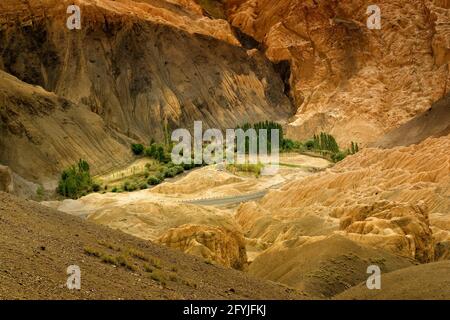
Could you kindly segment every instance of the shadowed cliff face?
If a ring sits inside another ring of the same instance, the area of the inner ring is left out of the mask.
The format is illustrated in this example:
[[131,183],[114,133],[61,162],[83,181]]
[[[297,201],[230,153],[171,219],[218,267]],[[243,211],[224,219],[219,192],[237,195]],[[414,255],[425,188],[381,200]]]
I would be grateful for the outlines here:
[[210,20],[184,7],[159,1],[132,3],[123,1],[113,2],[104,0],[95,5],[92,1],[79,2],[82,12],[82,30],[69,31],[65,26],[67,4],[46,4],[44,8],[38,1],[28,1],[29,8],[12,20],[7,2],[4,16],[9,23],[3,25],[0,35],[0,67],[27,83],[35,84],[77,103],[82,103],[101,116],[109,127],[132,138],[146,142],[151,138],[161,139],[174,128],[192,126],[194,120],[202,120],[205,127],[229,128],[244,122],[270,119],[285,120],[292,112],[290,101],[283,92],[285,84],[274,70],[271,62],[255,50],[247,52],[234,37],[226,22]]
[[368,30],[366,9],[374,2],[366,0],[340,1],[256,0],[227,0],[228,18],[231,24],[262,43],[267,57],[274,62],[289,61],[291,65],[290,89],[298,111],[288,130],[289,135],[296,138],[308,138],[320,130],[332,132],[342,144],[351,140],[365,143],[373,141],[387,131],[398,126],[427,109],[450,90],[450,6],[447,0],[424,1],[384,0],[375,2],[381,10],[381,30]]

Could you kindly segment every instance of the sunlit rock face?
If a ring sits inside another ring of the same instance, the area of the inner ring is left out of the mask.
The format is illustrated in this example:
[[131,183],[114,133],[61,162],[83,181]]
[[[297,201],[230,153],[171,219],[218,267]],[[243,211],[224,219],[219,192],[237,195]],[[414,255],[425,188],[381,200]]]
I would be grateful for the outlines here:
[[223,228],[203,225],[196,225],[188,224],[176,228],[170,229],[163,234],[157,241],[169,247],[181,250],[186,253],[196,255],[204,258],[208,261],[217,263],[224,266],[242,270],[247,266],[247,259],[244,239],[241,233],[235,231],[227,230]]
[[337,136],[339,141],[345,144],[352,140],[364,143],[373,141],[382,133],[397,126],[430,107],[432,103],[442,97],[450,88],[450,13],[449,4],[447,0],[425,1],[383,0],[376,3],[381,11],[381,30],[367,28],[367,9],[373,2],[362,0],[353,1],[241,0],[228,0],[229,22],[262,43],[267,57],[274,62],[290,61],[290,91],[298,111],[288,129],[289,135],[296,138],[308,138],[315,132],[322,130],[328,131]]
[[[92,211],[88,216],[88,220],[114,228],[144,239],[154,241],[175,249],[204,258],[209,262],[241,270],[245,269],[247,265],[247,258],[244,238],[240,226],[235,222],[232,214],[212,207],[204,207],[187,204],[177,203],[171,204],[158,201],[152,201],[145,198],[135,200],[131,202],[124,199],[123,204],[120,198],[125,198],[126,194],[120,196],[92,194],[77,201],[66,200],[58,209],[64,211],[68,209],[71,205],[78,206],[83,209],[90,207]],[[145,196],[146,191],[140,191],[140,194]]]

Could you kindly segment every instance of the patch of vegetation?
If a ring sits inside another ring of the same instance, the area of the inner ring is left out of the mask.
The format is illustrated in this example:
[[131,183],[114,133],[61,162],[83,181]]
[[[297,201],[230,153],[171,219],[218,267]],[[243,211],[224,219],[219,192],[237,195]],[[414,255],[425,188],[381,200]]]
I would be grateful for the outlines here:
[[153,267],[154,267],[158,269],[162,269],[161,260],[157,258],[152,257],[147,260]]
[[107,264],[117,265],[116,259],[112,256],[106,254],[102,254],[100,257],[101,261]]
[[149,188],[148,187],[147,183],[142,183],[139,185],[139,189],[142,190]]
[[161,272],[157,270],[153,270],[149,275],[151,279],[155,281],[160,283],[161,285],[166,286],[167,284],[167,280],[164,274]]
[[330,134],[322,132],[318,135],[316,135],[311,139],[305,142],[305,146],[307,150],[315,152],[320,154],[324,157],[336,163],[343,160],[348,155],[354,154],[358,152],[359,148],[358,144],[352,141],[350,148],[344,151],[340,149],[334,137]]
[[233,172],[233,173],[240,172],[250,173],[254,173],[256,177],[260,177],[263,167],[264,169],[264,165],[260,163],[256,164],[244,163],[246,164],[228,164],[226,167],[227,170]]
[[69,198],[76,199],[89,193],[93,191],[93,186],[94,184],[90,175],[90,168],[88,162],[84,160],[80,159],[78,163],[70,167],[62,172],[58,185],[57,192],[61,195]]
[[136,271],[136,269],[134,265],[133,265],[131,261],[129,261],[127,257],[123,255],[120,255],[115,257],[116,265],[119,266],[125,267],[127,269],[132,271]]
[[99,257],[103,256],[102,255],[102,253],[97,249],[90,247],[84,247],[84,253],[90,256]]
[[156,176],[149,176],[149,177],[147,181],[148,184],[154,186],[152,185],[157,185],[161,183],[162,181],[161,179]]
[[119,246],[114,244],[103,240],[99,240],[98,242],[97,240],[97,243],[110,249],[116,251],[120,251],[123,249]]
[[136,184],[132,183],[128,181],[126,181],[122,186],[122,190],[132,192],[130,191],[134,191],[138,189],[137,188]]
[[350,154],[357,154],[355,153],[359,152],[359,147],[358,143],[351,141],[351,145],[350,149],[347,150],[347,153]]
[[44,197],[45,193],[45,191],[42,185],[39,185],[36,190],[36,194],[37,198],[38,201],[42,201]]
[[138,155],[142,155],[144,151],[144,146],[141,144],[133,144],[131,145],[131,149],[133,153],[133,154]]
[[92,191],[95,192],[99,192],[101,189],[101,185],[97,183],[93,183],[92,186]]
[[[290,139],[284,138],[284,134],[282,125],[273,121],[263,121],[252,124],[246,123],[243,125],[236,128],[237,129],[241,129],[245,132],[250,129],[255,129],[257,136],[257,149],[259,152],[261,143],[259,134],[259,130],[263,129],[267,130],[267,152],[270,153],[272,149],[271,143],[272,143],[272,130],[278,130],[279,136],[278,144],[279,148],[279,152],[283,152],[304,151],[305,147],[301,142],[292,140]],[[245,144],[245,148],[247,155],[249,152],[250,142],[250,138],[246,137]]]
[[166,163],[170,161],[171,157],[170,152],[171,154],[171,149],[172,149],[170,144],[167,145],[155,143],[153,141],[149,147],[145,148],[145,155],[159,161],[159,162]]
[[138,250],[133,248],[129,248],[127,251],[130,256],[137,258],[144,261],[149,261],[149,259],[145,254],[144,252]]
[[[84,253],[90,256],[96,257],[100,259],[104,263],[126,268],[127,269],[132,271],[136,271],[135,265],[130,261],[126,255],[121,254],[114,256],[106,253],[94,248],[90,247],[84,247]],[[120,247],[112,245],[102,241],[99,241],[99,243],[107,247],[116,251],[120,251],[121,249]]]

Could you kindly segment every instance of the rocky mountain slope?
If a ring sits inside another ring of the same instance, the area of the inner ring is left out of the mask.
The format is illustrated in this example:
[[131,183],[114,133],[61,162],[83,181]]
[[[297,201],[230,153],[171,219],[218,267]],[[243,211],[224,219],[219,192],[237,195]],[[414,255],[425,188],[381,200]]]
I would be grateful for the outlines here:
[[[234,270],[208,264],[203,260],[112,230],[51,209],[30,201],[22,200],[0,191],[0,299],[214,299],[296,299],[304,297],[300,292],[278,285],[253,278]],[[69,265],[79,265],[81,272],[81,290],[69,290],[66,286],[67,277],[66,270]],[[122,264],[115,263],[111,258],[122,256]]]
[[367,300],[421,300],[425,299],[432,300],[450,300],[450,293],[448,289],[450,286],[450,274],[448,271],[450,268],[450,261],[443,261],[406,268],[386,274],[383,278],[382,290],[368,290],[364,282],[336,296],[335,299],[347,299],[352,300],[356,299]]
[[90,110],[87,106],[75,104],[68,100],[46,91],[40,87],[27,84],[0,70],[0,159],[1,163],[8,164],[14,172],[32,181],[39,181],[46,187],[55,187],[54,180],[64,168],[83,158],[92,163],[94,172],[100,169],[107,170],[123,164],[131,159],[131,154],[125,143],[131,141],[108,128],[102,118]]
[[398,146],[406,146],[419,143],[431,136],[437,137],[446,135],[450,133],[450,94],[447,94],[444,98],[436,102],[428,110],[412,119],[399,127],[389,132],[381,137],[372,145],[373,147],[390,148]]
[[431,0],[383,0],[375,2],[381,10],[381,30],[367,29],[367,7],[375,3],[365,0],[350,1],[326,0],[305,1],[289,0],[228,0],[227,5],[229,22],[262,43],[267,57],[275,63],[286,61],[290,64],[289,87],[298,111],[289,128],[289,135],[298,138],[308,138],[315,132],[323,130],[333,133],[341,143],[345,144],[352,140],[362,143],[374,142],[378,136],[396,127],[429,108],[433,102],[444,96],[450,89],[450,6],[448,1]]
[[283,92],[283,83],[270,62],[260,53],[244,49],[235,37],[226,21],[206,19],[192,1],[185,1],[180,4],[167,1],[85,0],[77,2],[81,9],[82,19],[81,30],[68,30],[66,26],[66,10],[71,1],[7,0],[0,4],[1,44],[0,64],[1,68],[28,83],[38,85],[74,102],[88,105],[92,111],[100,115],[108,126],[125,135],[146,142],[153,138],[161,140],[175,128],[192,126],[194,120],[203,120],[204,126],[233,128],[241,122],[273,119],[284,119],[292,113],[290,102]]

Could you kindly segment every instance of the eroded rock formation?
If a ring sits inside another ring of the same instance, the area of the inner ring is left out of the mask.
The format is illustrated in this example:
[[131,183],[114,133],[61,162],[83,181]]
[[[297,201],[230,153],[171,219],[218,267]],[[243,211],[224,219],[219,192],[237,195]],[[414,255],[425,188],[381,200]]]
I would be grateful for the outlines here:
[[259,250],[273,246],[280,242],[290,241],[293,246],[303,237],[321,237],[337,233],[357,242],[384,249],[396,254],[416,259],[421,262],[428,262],[448,256],[450,196],[450,156],[448,152],[450,145],[450,135],[438,138],[430,138],[417,145],[384,150],[378,149],[366,149],[353,156],[349,157],[334,167],[316,175],[295,181],[285,187],[280,191],[272,191],[258,203],[243,204],[238,210],[237,217],[246,237],[266,244]]

